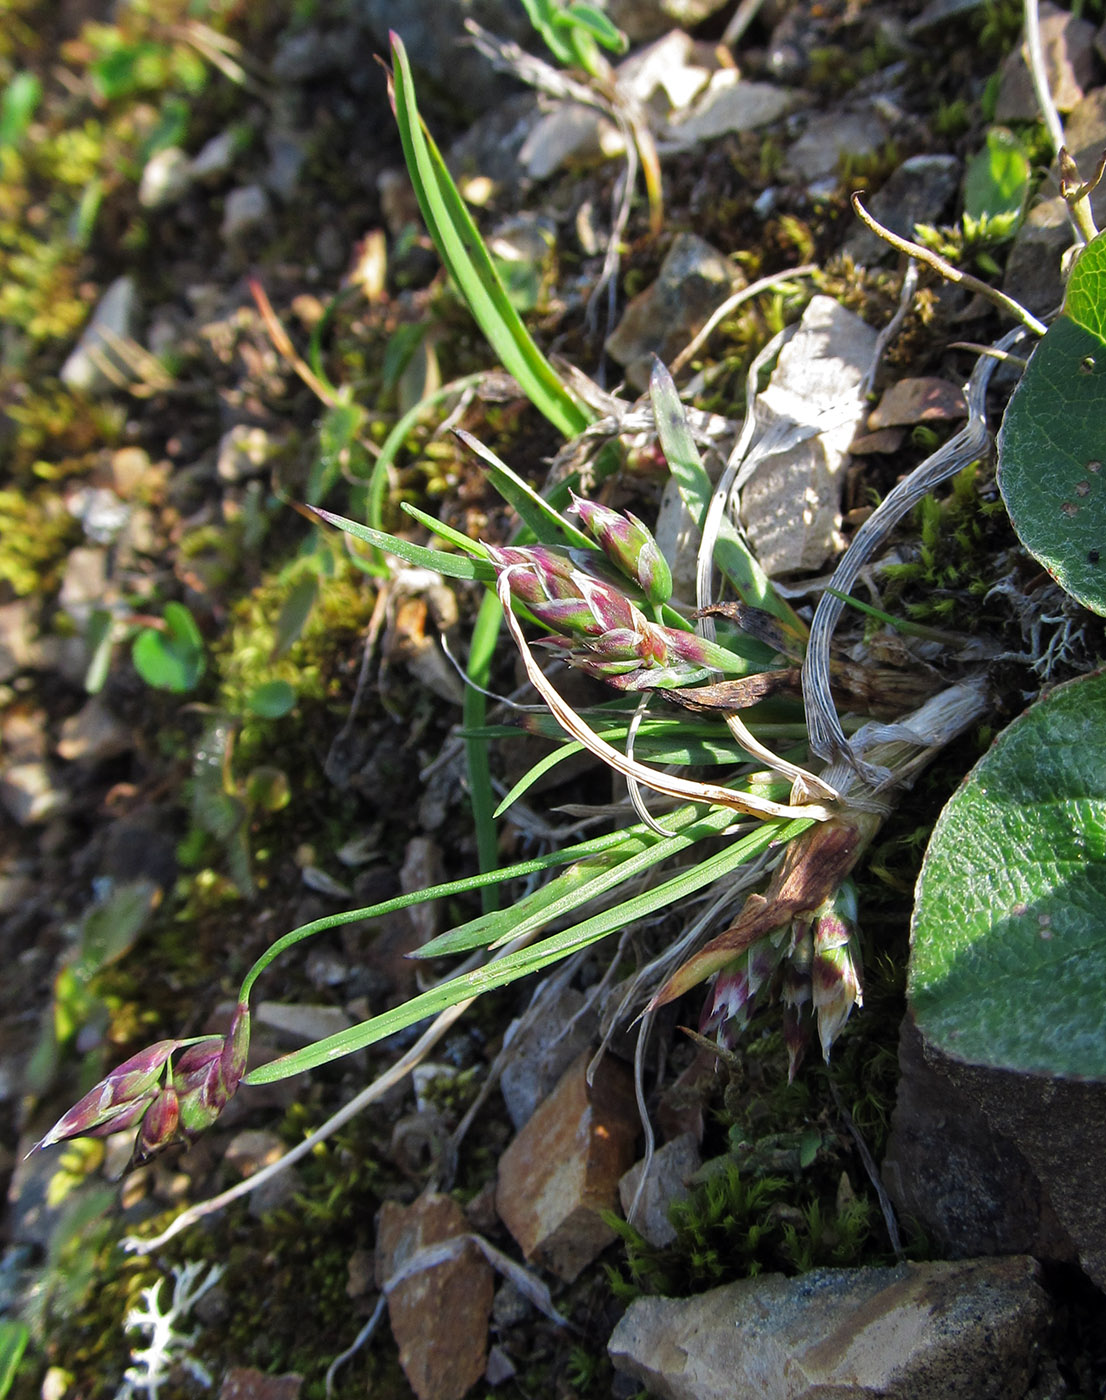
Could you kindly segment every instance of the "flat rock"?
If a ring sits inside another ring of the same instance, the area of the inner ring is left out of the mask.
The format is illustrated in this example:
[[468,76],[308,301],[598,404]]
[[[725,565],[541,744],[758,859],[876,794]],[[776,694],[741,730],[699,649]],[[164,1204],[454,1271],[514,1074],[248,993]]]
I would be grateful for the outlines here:
[[902,379],[891,385],[884,393],[879,403],[869,416],[868,425],[872,431],[897,426],[909,426],[920,423],[949,422],[967,417],[967,405],[961,387],[938,377],[927,376]]
[[689,1131],[658,1148],[654,1154],[634,1214],[630,1215],[645,1165],[644,1159],[636,1163],[620,1180],[619,1191],[623,1212],[635,1227],[650,1243],[660,1249],[676,1240],[676,1231],[669,1218],[669,1206],[688,1197],[690,1179],[701,1165],[701,1158],[695,1133]]
[[632,1163],[639,1122],[630,1072],[623,1063],[606,1054],[601,1061],[589,1088],[586,1076],[591,1053],[580,1054],[499,1160],[496,1203],[498,1214],[528,1259],[539,1263],[570,1282],[616,1237],[599,1213],[617,1207],[619,1180]]
[[608,352],[625,369],[628,382],[640,392],[647,388],[654,354],[664,361],[671,360],[705,323],[717,306],[740,284],[739,273],[717,249],[693,233],[677,234],[662,264],[656,281],[629,302],[619,323],[605,344]]
[[730,1400],[743,1395],[765,1400],[944,1400],[969,1395],[975,1400],[1008,1400],[1025,1396],[1050,1315],[1049,1300],[1038,1282],[1035,1261],[1018,1255],[1010,1259],[903,1264],[893,1268],[821,1269],[790,1279],[775,1275],[740,1281],[688,1299],[645,1298],[633,1303],[614,1331],[608,1348],[616,1368],[633,1376],[660,1400]]
[[[69,389],[94,396],[105,395],[131,375],[112,345],[120,340],[132,340],[136,337],[139,314],[139,298],[136,280],[127,274],[112,282],[104,292],[76,346],[64,363],[60,372],[60,379]],[[105,364],[115,369],[115,376],[105,368]]]
[[[903,237],[912,238],[914,225],[918,223],[937,224],[958,190],[961,168],[959,160],[953,155],[918,155],[907,160],[895,170],[876,194],[864,202],[866,207],[881,224]],[[893,248],[865,227],[859,227],[849,236],[844,249],[857,263],[868,265],[874,262],[888,261],[899,256]]]
[[[419,1270],[388,1290],[389,1316],[405,1376],[419,1400],[459,1400],[483,1376],[487,1363],[487,1335],[494,1285],[492,1269],[476,1246],[466,1242],[453,1257]],[[468,1232],[463,1210],[448,1196],[430,1194],[405,1207],[396,1202],[385,1202],[380,1212],[376,1248],[376,1282],[382,1289],[418,1251]]]
[[1049,314],[1059,307],[1063,299],[1064,285],[1061,270],[1063,255],[1072,244],[1074,237],[1065,200],[1058,194],[1033,206],[1017,231],[1007,262],[1003,284],[1004,292],[1037,315]]
[[[1095,26],[1088,21],[1044,2],[1040,7],[1040,32],[1048,87],[1057,111],[1069,113],[1082,98],[1093,77]],[[1007,56],[1000,71],[1000,82],[994,117],[999,122],[1039,120],[1039,110],[1024,52],[1024,45],[1020,45]]]
[[898,1213],[919,1223],[942,1252],[954,1257],[1026,1253],[1039,1258],[1072,1259],[1075,1251],[1061,1230],[1030,1165],[1010,1140],[996,1131],[976,1105],[949,1080],[944,1057],[929,1046],[928,1053],[912,1020],[906,1017],[901,1028],[899,1050],[900,1077],[892,1123],[881,1175]]
[[[874,355],[877,332],[829,297],[815,295],[804,313],[798,333],[783,347],[768,386],[756,404],[761,441],[767,442],[774,436],[782,448],[761,459],[741,492],[741,517],[754,552],[769,576],[819,568],[832,552],[839,523],[840,477],[865,404],[859,390]],[[806,436],[796,442],[794,437],[805,424]]]
[[707,87],[691,107],[668,123],[662,133],[664,144],[667,149],[687,150],[727,134],[758,129],[778,120],[796,105],[796,95],[788,89],[767,83],[742,80],[734,69],[726,68],[713,74]]

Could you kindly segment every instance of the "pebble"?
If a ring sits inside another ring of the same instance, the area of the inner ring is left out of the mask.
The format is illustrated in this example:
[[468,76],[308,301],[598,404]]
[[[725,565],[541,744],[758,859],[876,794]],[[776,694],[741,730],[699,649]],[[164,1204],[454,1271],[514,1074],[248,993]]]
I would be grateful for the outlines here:
[[169,146],[155,153],[144,166],[139,186],[138,197],[141,207],[152,210],[167,208],[180,201],[188,192],[194,181],[194,168],[187,154],[177,146]]
[[[59,379],[71,390],[94,396],[103,396],[117,387],[117,378],[129,379],[129,371],[111,345],[112,340],[133,340],[136,335],[140,308],[137,282],[129,275],[124,275],[112,282],[104,292],[77,344],[62,366]],[[117,370],[116,378],[105,372],[103,365],[105,361]]]
[[676,1231],[669,1218],[669,1207],[689,1195],[689,1182],[701,1165],[701,1158],[695,1134],[688,1132],[658,1148],[655,1152],[634,1215],[630,1215],[645,1164],[644,1158],[636,1163],[620,1180],[619,1191],[623,1212],[634,1226],[650,1243],[659,1248],[671,1243],[677,1238]]
[[[475,1245],[467,1242],[451,1258],[419,1270],[388,1289],[389,1317],[404,1373],[418,1400],[459,1400],[483,1376],[487,1363],[488,1326],[494,1287],[492,1268]],[[427,1194],[408,1207],[386,1200],[379,1215],[376,1248],[376,1282],[383,1289],[418,1251],[468,1233],[462,1209],[449,1196]]]
[[223,218],[220,231],[224,242],[230,243],[239,240],[265,222],[271,214],[271,205],[269,197],[260,185],[254,184],[233,189],[226,196]]
[[634,1145],[640,1126],[629,1069],[609,1055],[602,1058],[589,1088],[586,1077],[591,1056],[588,1050],[570,1066],[551,1095],[542,1103],[500,1158],[496,1202],[499,1215],[528,1260],[535,1260],[564,1280],[571,1281],[616,1237],[600,1213],[617,1207],[619,1179],[633,1162]]

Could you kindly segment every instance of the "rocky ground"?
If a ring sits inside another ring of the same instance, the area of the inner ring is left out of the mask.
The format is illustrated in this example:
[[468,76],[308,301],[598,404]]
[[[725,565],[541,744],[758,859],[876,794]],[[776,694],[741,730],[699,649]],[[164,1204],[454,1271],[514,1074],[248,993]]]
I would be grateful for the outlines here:
[[[631,400],[646,387],[653,354],[674,363],[723,299],[746,282],[810,263],[814,272],[744,303],[681,366],[685,399],[724,421],[742,416],[747,365],[774,331],[799,318],[833,394],[852,385],[898,303],[904,268],[851,214],[855,188],[890,227],[943,226],[946,249],[1042,316],[1058,306],[1067,227],[1018,44],[1021,9],[1007,2],[764,4],[737,39],[733,3],[619,0],[607,7],[632,40],[621,74],[656,138],[665,206],[659,229],[637,188],[610,297],[596,299],[626,159],[621,132],[592,109],[538,98],[459,37],[461,13],[539,54],[520,4],[345,0],[283,5],[0,1],[0,320],[3,336],[0,511],[0,1173],[9,1194],[0,1232],[0,1396],[198,1395],[209,1384],[234,1397],[674,1396],[1103,1396],[1102,1100],[1096,1083],[1011,1084],[940,1061],[902,1017],[912,886],[935,814],[992,737],[1044,684],[1091,669],[1102,654],[1098,622],[1071,613],[1018,549],[985,462],[896,535],[886,607],[982,638],[990,653],[991,712],[918,783],[859,871],[867,989],[827,1068],[810,1062],[791,1085],[776,1012],[721,1058],[678,1028],[697,1024],[701,992],[658,1018],[643,1077],[658,1145],[631,1229],[623,1223],[643,1171],[632,1027],[621,1026],[590,1076],[614,986],[678,928],[673,917],[548,977],[488,994],[448,1030],[425,1063],[288,1169],[145,1255],[120,1250],[124,1234],[153,1239],[179,1212],[273,1164],[412,1047],[420,1026],[301,1078],[241,1091],[209,1134],[128,1174],[132,1132],[24,1155],[53,1121],[107,1070],[155,1039],[223,1031],[241,975],[277,936],[310,920],[471,874],[478,864],[459,728],[463,686],[440,641],[463,656],[480,594],[412,567],[370,568],[292,507],[307,500],[363,517],[370,470],[396,421],[445,383],[472,380],[413,419],[387,479],[386,521],[413,537],[405,500],[492,544],[509,539],[514,520],[443,421],[467,428],[540,488],[561,441],[494,364],[420,225],[378,62],[393,27],[408,44],[423,109],[540,345]],[[824,446],[832,467],[754,484],[747,528],[762,563],[794,586],[825,571],[875,501],[961,422],[970,343],[990,343],[1004,327],[987,302],[925,276],[861,414]],[[465,893],[342,928],[290,951],[258,985],[255,1062],[345,1029],[414,995],[426,973],[404,955],[480,908]],[[1082,170],[1106,144],[1106,46],[1094,5],[1044,16],[1051,82]],[[996,121],[1017,134],[1035,171],[1032,208],[1017,233],[972,246],[960,222],[963,172]],[[623,793],[596,764],[560,767],[500,824],[502,860],[538,855]],[[123,1325],[157,1281],[177,1342],[160,1384],[140,1356],[154,1325]],[[619,501],[653,522],[664,496],[653,444],[637,442]],[[523,733],[494,744],[493,771],[504,791],[544,750]],[[498,694],[520,683],[505,646],[491,676]]]

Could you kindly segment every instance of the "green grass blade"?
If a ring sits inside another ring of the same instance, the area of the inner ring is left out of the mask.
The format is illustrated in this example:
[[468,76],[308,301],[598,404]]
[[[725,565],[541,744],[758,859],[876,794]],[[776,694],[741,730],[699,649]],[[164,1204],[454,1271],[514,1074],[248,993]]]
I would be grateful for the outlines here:
[[[466,729],[478,729],[485,721],[487,710],[486,697],[478,687],[488,689],[491,679],[491,666],[497,643],[502,617],[502,611],[496,594],[490,591],[481,604],[471,635],[467,675],[474,685],[466,686],[461,720]],[[490,773],[487,744],[478,739],[465,739],[465,748],[470,800],[476,837],[478,862],[481,872],[493,872],[499,860],[498,843],[494,818],[495,796]],[[484,889],[483,900],[485,911],[498,908],[498,890],[494,885]]]
[[500,929],[490,934],[488,925],[483,920],[474,920],[443,935],[420,950],[420,956],[458,954],[485,946],[495,946],[567,916],[580,907],[709,836],[714,836],[733,822],[733,813],[725,809],[716,809],[704,815],[694,807],[684,807],[666,821],[676,832],[664,840],[640,827],[633,834],[627,833],[624,847],[608,854],[605,865],[594,870],[593,878],[583,885],[554,891],[549,898],[540,900],[528,915],[518,918],[514,909],[505,912]]
[[513,507],[520,519],[540,542],[549,545],[568,545],[598,553],[595,542],[571,523],[494,453],[472,435],[461,429],[456,429],[455,436],[485,463],[489,480],[506,502]]
[[804,820],[788,823],[769,822],[686,872],[609,910],[601,912],[564,931],[425,992],[393,1010],[249,1072],[241,1082],[253,1085],[275,1082],[331,1062],[370,1045],[465,1000],[510,983],[553,964],[642,918],[668,907],[720,879],[776,842],[793,839],[812,823]]
[[545,774],[560,763],[575,754],[583,751],[584,747],[579,741],[572,741],[558,747],[533,764],[527,772],[516,782],[500,802],[493,815],[497,820]]
[[392,84],[394,108],[408,170],[429,234],[468,307],[505,368],[516,379],[527,398],[568,438],[578,435],[591,420],[586,410],[573,398],[532,339],[510,301],[479,232],[419,114],[408,60],[402,41],[394,34],[390,35],[394,68]]
[[420,567],[429,568],[449,577],[487,582],[495,580],[495,567],[487,560],[430,549],[362,524],[318,507],[306,507],[313,515],[377,549],[396,556]]

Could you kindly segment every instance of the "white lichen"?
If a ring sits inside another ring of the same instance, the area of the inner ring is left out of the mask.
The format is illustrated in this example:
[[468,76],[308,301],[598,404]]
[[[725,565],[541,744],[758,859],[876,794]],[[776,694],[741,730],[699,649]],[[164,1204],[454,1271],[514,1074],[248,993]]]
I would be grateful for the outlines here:
[[175,1367],[181,1368],[202,1385],[210,1388],[212,1379],[208,1371],[191,1353],[196,1341],[196,1334],[179,1329],[195,1305],[223,1274],[223,1266],[194,1262],[173,1268],[173,1292],[168,1310],[162,1313],[160,1295],[164,1279],[142,1290],[142,1302],[127,1313],[123,1325],[126,1331],[141,1330],[148,1334],[148,1345],[131,1350],[132,1365],[127,1368],[114,1400],[131,1400],[141,1390],[152,1400],[158,1400],[159,1388],[168,1382]]

